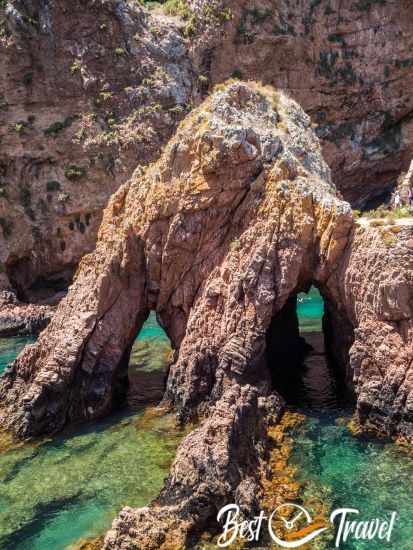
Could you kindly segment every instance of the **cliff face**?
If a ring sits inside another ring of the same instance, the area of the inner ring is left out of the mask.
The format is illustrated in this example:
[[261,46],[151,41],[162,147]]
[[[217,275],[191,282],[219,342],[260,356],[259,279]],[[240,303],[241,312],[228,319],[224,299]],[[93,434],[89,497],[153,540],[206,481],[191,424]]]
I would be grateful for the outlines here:
[[[344,356],[348,351],[350,356],[345,359],[348,379],[352,380],[357,398],[356,416],[363,429],[387,436],[398,436],[413,444],[413,356],[412,341],[413,317],[413,227],[386,225],[381,227],[357,226],[354,230],[339,269],[329,283],[335,303],[339,304],[341,314],[332,316],[336,337],[335,348]],[[349,335],[349,325],[354,326],[354,336]],[[343,316],[348,322],[342,322]]]
[[413,121],[413,101],[410,91],[413,81],[413,21],[411,2],[404,0],[395,2],[388,0],[300,0],[295,2],[264,0],[223,0],[215,2],[222,14],[230,11],[231,16],[220,28],[208,22],[207,1],[191,0],[190,4],[203,22],[192,43],[193,54],[213,85],[231,76],[258,80],[284,90],[300,103],[310,116],[323,145],[323,154],[333,173],[333,180],[346,199],[358,208],[395,186],[400,172],[407,169],[412,155]]
[[0,387],[2,425],[23,438],[56,431],[69,422],[92,420],[108,412],[123,390],[119,385],[128,362],[130,347],[150,309],[154,309],[176,349],[163,404],[173,406],[182,420],[205,418],[198,428],[185,438],[157,504],[141,510],[124,509],[106,539],[105,548],[142,544],[147,549],[185,548],[224,503],[237,502],[244,511],[256,509],[261,492],[260,480],[265,471],[268,424],[276,421],[283,407],[282,398],[272,391],[271,374],[266,362],[266,339],[271,323],[291,296],[315,282],[325,286],[339,265],[353,222],[349,205],[338,199],[310,121],[298,105],[281,94],[254,84],[233,83],[218,90],[185,120],[159,160],[116,192],[106,209],[95,252],[82,260],[74,283],[51,322],[36,344],[29,346],[6,373]]
[[0,287],[13,287],[24,300],[36,300],[42,287],[58,290],[68,284],[81,257],[94,248],[103,209],[112,193],[131,176],[134,169],[157,158],[163,145],[172,134],[183,113],[189,109],[192,90],[192,77],[183,39],[177,27],[164,18],[150,17],[135,2],[98,0],[90,2],[57,0],[51,3],[41,0],[23,1],[16,0],[0,4]]

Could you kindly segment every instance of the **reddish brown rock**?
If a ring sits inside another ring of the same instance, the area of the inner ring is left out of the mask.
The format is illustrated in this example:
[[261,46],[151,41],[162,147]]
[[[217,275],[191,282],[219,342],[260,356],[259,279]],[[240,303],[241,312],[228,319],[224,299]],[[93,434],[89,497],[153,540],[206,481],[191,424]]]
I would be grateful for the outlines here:
[[192,71],[183,39],[176,24],[165,18],[151,17],[137,2],[98,0],[93,2],[58,0],[52,2],[11,0],[0,5],[0,287],[14,290],[21,300],[32,302],[37,298],[36,289],[68,285],[81,257],[94,249],[103,209],[111,195],[131,176],[137,165],[144,165],[158,158],[161,148],[171,136],[184,113],[189,110],[192,93]]
[[24,304],[18,301],[12,292],[4,291],[0,291],[0,337],[31,335],[37,335],[48,325],[55,309],[50,306],[42,305]]
[[217,92],[187,119],[159,162],[135,177],[114,196],[104,216],[96,251],[83,259],[73,286],[38,343],[24,352],[0,387],[4,422],[22,437],[59,430],[66,422],[96,418],[108,412],[117,393],[121,371],[127,368],[130,347],[150,309],[155,309],[179,356],[170,373],[165,400],[172,402],[183,419],[202,414],[223,395],[227,387],[244,380],[269,386],[266,374],[261,374],[266,331],[274,314],[281,310],[289,296],[317,280],[321,285],[337,265],[353,220],[348,205],[338,200],[308,118],[296,104],[276,92],[242,84],[234,84]]
[[362,206],[395,186],[400,172],[407,170],[413,153],[413,101],[410,91],[413,81],[413,19],[410,0],[394,2],[377,0],[280,1],[264,0],[189,0],[196,14],[196,32],[191,42],[192,54],[212,86],[230,77],[259,80],[287,92],[300,103],[312,119],[316,133],[322,140],[324,157],[332,170],[334,182],[347,200],[357,207]]
[[82,260],[76,279],[53,319],[36,344],[27,348],[7,373],[0,386],[2,425],[25,437],[53,432],[70,422],[90,420],[107,413],[124,389],[118,385],[127,366],[131,345],[150,309],[155,309],[175,349],[176,360],[170,371],[164,403],[174,406],[181,420],[208,418],[182,442],[171,475],[157,503],[140,511],[124,510],[105,541],[106,548],[128,547],[134,540],[148,548],[169,547],[173,540],[180,548],[198,534],[225,501],[234,499],[246,511],[258,505],[260,469],[265,459],[267,425],[276,420],[282,408],[282,400],[272,393],[271,377],[265,355],[266,337],[272,318],[282,311],[289,298],[315,281],[322,286],[337,267],[353,223],[349,205],[336,198],[329,171],[320,154],[320,147],[307,117],[297,104],[277,92],[252,84],[235,83],[218,90],[184,122],[158,162],[134,178],[113,197],[105,213],[95,252]]
[[274,391],[266,351],[269,338],[277,342],[277,325],[290,317],[291,298],[315,283],[327,300],[326,332],[333,353],[357,396],[357,416],[363,427],[412,441],[411,394],[411,307],[412,285],[410,228],[367,228],[355,226],[349,205],[338,198],[309,119],[296,103],[272,89],[238,82],[221,87],[183,122],[159,161],[136,175],[115,194],[105,212],[95,252],[82,260],[74,283],[48,328],[41,335],[37,344],[27,347],[7,372],[0,385],[2,425],[22,438],[55,432],[68,423],[94,419],[109,412],[126,390],[121,383],[127,368],[131,345],[150,310],[155,310],[175,349],[175,360],[169,375],[163,404],[174,407],[181,421],[196,420],[202,424],[181,443],[171,474],[157,502],[141,510],[124,509],[106,537],[105,549],[140,546],[169,549],[186,547],[210,521],[224,502],[235,501],[246,511],[256,508],[267,449],[266,428],[282,411],[282,400]]
[[[413,444],[413,346],[413,312],[412,308],[413,286],[413,252],[409,246],[413,233],[413,227],[396,225],[381,227],[356,227],[339,269],[329,281],[329,288],[333,289],[332,296],[338,305],[342,315],[330,316],[336,329],[329,336],[337,336],[335,349],[340,349],[342,358],[349,352],[347,363],[348,379],[352,380],[357,398],[356,416],[362,428],[387,436],[405,438],[409,443]],[[348,319],[347,323],[339,323],[343,317]]]

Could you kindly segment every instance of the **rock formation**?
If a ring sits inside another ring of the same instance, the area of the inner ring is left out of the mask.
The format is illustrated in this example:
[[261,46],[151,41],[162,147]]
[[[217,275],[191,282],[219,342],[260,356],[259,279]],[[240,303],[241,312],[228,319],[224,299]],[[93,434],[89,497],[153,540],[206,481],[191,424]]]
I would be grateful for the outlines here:
[[3,420],[22,437],[58,430],[67,422],[97,418],[109,410],[123,369],[127,368],[129,349],[150,309],[154,310],[179,354],[170,372],[166,396],[184,419],[204,412],[219,399],[228,385],[245,376],[255,378],[265,346],[265,334],[273,317],[290,297],[316,280],[323,285],[341,255],[352,223],[350,207],[336,198],[329,171],[320,154],[319,144],[311,129],[309,118],[294,102],[271,90],[263,92],[257,87],[234,83],[220,90],[189,116],[158,162],[123,186],[112,198],[104,216],[95,253],[84,257],[68,296],[62,302],[48,330],[17,361],[2,384],[3,407],[9,411]]
[[[335,184],[348,201],[357,208],[363,207],[376,197],[380,204],[380,197],[394,187],[401,172],[407,171],[412,154],[413,118],[413,101],[410,91],[413,80],[413,59],[411,54],[413,43],[413,21],[411,3],[407,0],[392,2],[388,0],[301,0],[296,2],[264,0],[217,0],[213,2],[198,0],[188,0],[190,5],[201,21],[191,42],[192,55],[213,86],[231,76],[258,80],[288,92],[311,117],[317,134],[322,141],[324,157],[331,168]],[[206,4],[214,4],[216,12],[222,13],[220,26],[215,18],[212,23]]]
[[23,304],[18,301],[14,293],[5,290],[0,292],[0,337],[31,335],[37,335],[47,326],[54,312],[54,308],[46,305],[37,306],[30,304]]
[[174,406],[182,420],[208,417],[181,445],[168,482],[155,507],[138,511],[124,510],[105,543],[107,548],[116,548],[133,538],[144,542],[145,548],[182,548],[215,514],[218,506],[233,499],[246,511],[257,506],[260,471],[265,455],[265,426],[281,412],[282,400],[271,392],[271,377],[265,362],[266,333],[273,317],[281,311],[289,296],[308,286],[313,279],[323,285],[336,266],[346,244],[352,221],[350,207],[336,198],[329,171],[320,154],[320,146],[302,109],[283,95],[257,86],[235,83],[219,90],[185,121],[159,161],[134,178],[117,192],[106,209],[95,252],[82,260],[76,279],[53,319],[36,344],[28,347],[6,374],[1,384],[2,423],[21,437],[53,432],[70,422],[95,418],[108,412],[122,390],[118,382],[127,365],[130,347],[150,309],[155,309],[174,346],[177,358],[170,373],[164,402]]
[[275,392],[265,349],[277,349],[277,324],[284,322],[295,330],[290,308],[296,294],[315,283],[327,300],[326,330],[337,365],[357,395],[357,418],[362,427],[413,441],[411,355],[412,242],[409,228],[355,226],[349,205],[338,198],[309,118],[294,101],[270,88],[235,81],[219,88],[188,116],[166,148],[159,161],[136,173],[112,198],[104,214],[95,252],[83,258],[70,291],[36,344],[27,347],[3,377],[0,387],[0,423],[21,438],[56,432],[68,423],[95,419],[107,413],[128,392],[123,383],[132,344],[150,310],[155,310],[175,349],[175,360],[170,371],[162,405],[174,408],[181,422],[202,422],[181,444],[169,477],[158,500],[142,510],[124,509],[105,539],[105,549],[140,546],[149,549],[185,548],[202,531],[224,503],[237,502],[244,511],[256,509],[267,452],[266,429],[281,413],[284,400]]
[[[339,268],[330,280],[328,289],[332,291],[329,316],[335,328],[331,333],[332,339],[331,345],[341,354],[337,358],[347,372],[347,380],[352,381],[357,398],[356,417],[362,429],[393,437],[399,436],[413,445],[413,338],[413,227],[400,225],[385,225],[377,227],[355,227]],[[341,312],[337,313],[332,304],[339,304]]]
[[13,290],[23,302],[38,302],[38,291],[66,288],[82,256],[94,248],[104,206],[113,192],[130,177],[135,168],[156,160],[182,117],[216,85],[230,77],[259,80],[288,92],[310,115],[337,187],[354,206],[361,207],[393,188],[401,171],[406,171],[413,152],[411,146],[413,101],[410,92],[412,76],[412,21],[409,1],[354,0],[350,2],[302,0],[297,2],[262,0],[181,0],[178,11],[185,19],[167,16],[159,10],[148,10],[137,1],[117,0],[71,1],[11,0],[0,3],[0,289]]

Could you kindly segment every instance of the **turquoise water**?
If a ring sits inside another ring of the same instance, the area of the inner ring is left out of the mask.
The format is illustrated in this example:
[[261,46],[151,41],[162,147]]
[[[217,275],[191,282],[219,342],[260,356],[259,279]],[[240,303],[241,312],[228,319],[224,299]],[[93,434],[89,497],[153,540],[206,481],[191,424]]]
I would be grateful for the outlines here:
[[[80,539],[97,536],[105,532],[122,507],[126,505],[137,507],[145,505],[157,495],[167,475],[182,433],[175,428],[173,416],[151,415],[141,407],[136,410],[128,409],[99,423],[64,434],[38,446],[27,445],[0,455],[0,549],[15,550],[63,550],[71,547]],[[132,353],[136,370],[141,366],[144,378],[142,383],[153,390],[154,381],[148,375],[164,371],[167,365],[166,356],[169,349],[166,337],[151,315],[140,336]],[[3,368],[14,359],[25,343],[25,339],[9,339],[1,341],[0,360]],[[134,371],[134,381],[139,384],[138,374]]]
[[[406,451],[393,444],[358,439],[352,436],[343,421],[343,417],[348,421],[348,411],[337,411],[337,413],[315,417],[309,417],[295,435],[292,462],[298,469],[298,480],[304,484],[302,498],[304,505],[311,503],[315,496],[329,506],[330,510],[346,507],[354,508],[360,511],[360,517],[352,516],[353,520],[371,520],[375,518],[388,519],[393,511],[398,514],[390,542],[380,540],[366,541],[349,540],[339,546],[343,550],[411,550],[413,546],[413,461]],[[331,542],[328,548],[333,548],[335,543]]]
[[314,287],[312,287],[308,294],[300,293],[297,298],[297,313],[299,318],[300,330],[302,332],[322,331],[322,317],[324,313],[324,305],[323,300],[318,290]]
[[26,344],[35,342],[35,338],[27,338],[17,337],[15,338],[0,338],[0,375],[4,370],[17,356]]
[[[0,548],[9,550],[68,550],[80,539],[99,535],[109,528],[112,521],[123,505],[138,506],[146,504],[157,494],[162,485],[182,434],[175,429],[171,417],[150,417],[139,406],[135,412],[128,410],[95,425],[62,435],[40,446],[26,446],[0,455]],[[307,410],[306,422],[296,430],[292,461],[297,468],[297,478],[303,484],[302,501],[311,509],[311,502],[317,497],[331,509],[346,506],[359,508],[363,519],[382,517],[394,510],[399,514],[391,544],[387,545],[380,541],[348,543],[339,547],[345,550],[407,550],[412,548],[413,528],[412,459],[395,445],[357,439],[351,436],[342,418],[348,420],[350,410],[326,411]],[[170,352],[167,338],[152,315],[143,329],[131,355],[132,370],[131,385],[143,386],[140,376],[146,375],[145,384],[159,393],[162,386],[148,375],[152,373],[164,373]],[[316,290],[300,297],[298,310],[302,331],[321,330],[322,299]],[[25,340],[6,339],[1,341],[0,366],[4,367],[18,352]],[[329,541],[326,548],[333,550],[335,542]]]
[[[311,504],[315,499],[324,504],[331,510],[346,507],[354,508],[360,510],[360,517],[352,516],[351,519],[370,520],[377,518],[388,519],[392,512],[397,512],[398,516],[390,542],[380,540],[366,541],[352,539],[340,544],[341,550],[409,550],[413,548],[413,462],[407,451],[393,444],[354,437],[347,427],[352,411],[344,409],[331,410],[328,406],[321,407],[315,406],[304,408],[307,420],[294,432],[294,448],[291,462],[297,469],[297,480],[303,484],[302,501],[311,511]],[[297,309],[302,333],[321,329],[321,319],[323,312],[323,301],[317,290],[312,289],[308,295],[300,295]],[[303,376],[304,385],[310,398],[313,390],[311,384],[321,373],[320,363],[315,362]],[[334,534],[327,543],[327,549],[334,548]],[[322,397],[322,384],[318,378],[319,391]],[[325,371],[324,380],[329,376]]]

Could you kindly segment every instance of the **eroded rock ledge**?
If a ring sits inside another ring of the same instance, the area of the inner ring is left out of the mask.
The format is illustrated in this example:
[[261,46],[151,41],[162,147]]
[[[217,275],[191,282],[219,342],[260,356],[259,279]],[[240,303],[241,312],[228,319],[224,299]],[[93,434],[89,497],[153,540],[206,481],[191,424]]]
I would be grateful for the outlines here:
[[[338,198],[308,117],[295,102],[270,88],[236,82],[221,87],[183,122],[159,161],[136,175],[114,195],[104,215],[95,252],[82,259],[75,281],[50,324],[35,344],[26,348],[5,375],[0,386],[0,423],[21,438],[56,432],[68,423],[93,420],[108,413],[125,390],[120,383],[128,364],[130,348],[150,310],[155,310],[175,349],[175,361],[170,371],[163,403],[175,409],[181,421],[198,420],[202,424],[181,443],[170,476],[157,502],[141,510],[124,509],[106,539],[105,548],[184,548],[205,527],[221,505],[235,500],[245,511],[254,509],[260,494],[260,475],[265,474],[266,430],[283,409],[282,399],[273,390],[265,352],[267,332],[273,319],[291,296],[315,283],[327,299],[329,339],[349,383],[355,376],[359,423],[393,435],[400,433],[412,440],[410,348],[412,279],[411,252],[407,235],[397,236],[391,243],[376,229],[355,228],[349,205]],[[386,358],[383,346],[391,347],[396,369]]]

